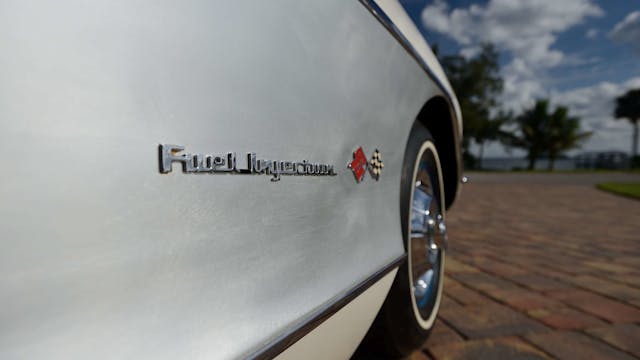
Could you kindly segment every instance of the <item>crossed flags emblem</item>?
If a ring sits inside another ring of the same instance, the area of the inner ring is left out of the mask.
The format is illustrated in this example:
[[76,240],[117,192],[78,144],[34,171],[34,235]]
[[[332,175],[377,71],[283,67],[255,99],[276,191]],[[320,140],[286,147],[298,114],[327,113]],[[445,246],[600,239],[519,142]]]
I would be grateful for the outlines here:
[[370,161],[368,161],[361,146],[355,151],[353,153],[353,160],[347,165],[353,172],[357,182],[360,183],[364,178],[365,173],[368,169],[373,178],[378,182],[382,170],[384,166],[382,160],[380,151],[376,148]]

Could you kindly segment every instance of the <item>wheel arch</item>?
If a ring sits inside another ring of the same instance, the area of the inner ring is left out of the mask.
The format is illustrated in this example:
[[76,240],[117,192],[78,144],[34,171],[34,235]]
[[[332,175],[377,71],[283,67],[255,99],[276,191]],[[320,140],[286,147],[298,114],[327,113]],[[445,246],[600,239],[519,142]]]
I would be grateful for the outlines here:
[[448,101],[443,96],[435,96],[427,101],[418,114],[416,121],[425,126],[430,132],[434,138],[435,144],[441,160],[445,193],[445,205],[448,209],[453,203],[457,194],[462,174],[462,166],[460,144],[461,133],[458,124],[458,122]]

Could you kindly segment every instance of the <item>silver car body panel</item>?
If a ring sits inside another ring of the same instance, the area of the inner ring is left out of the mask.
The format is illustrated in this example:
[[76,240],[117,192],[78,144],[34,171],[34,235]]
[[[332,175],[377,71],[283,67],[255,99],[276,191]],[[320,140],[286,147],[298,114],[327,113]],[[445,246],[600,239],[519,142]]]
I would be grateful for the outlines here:
[[[5,1],[0,6],[0,149],[4,155],[0,195],[0,358],[233,358],[255,354],[342,294],[403,254],[398,201],[402,159],[411,124],[428,98],[447,95],[362,4],[355,1],[226,2],[147,0],[119,1]],[[195,153],[254,152],[266,158],[335,164],[337,177],[284,177],[276,183],[263,176],[200,175],[158,172],[158,143],[182,144]],[[363,146],[367,155],[380,148],[386,167],[378,183],[368,176],[358,185],[346,165],[357,146]]]

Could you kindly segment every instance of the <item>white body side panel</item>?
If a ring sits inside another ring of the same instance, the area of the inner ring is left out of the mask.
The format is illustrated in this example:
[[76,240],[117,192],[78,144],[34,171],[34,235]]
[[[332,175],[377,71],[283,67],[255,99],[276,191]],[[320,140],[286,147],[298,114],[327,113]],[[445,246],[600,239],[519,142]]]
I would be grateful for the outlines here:
[[387,294],[388,290],[392,284],[397,270],[393,270],[343,308],[328,319],[302,339],[297,342],[277,357],[278,360],[291,360],[304,359],[308,360],[337,359],[347,359],[354,352],[372,323]]

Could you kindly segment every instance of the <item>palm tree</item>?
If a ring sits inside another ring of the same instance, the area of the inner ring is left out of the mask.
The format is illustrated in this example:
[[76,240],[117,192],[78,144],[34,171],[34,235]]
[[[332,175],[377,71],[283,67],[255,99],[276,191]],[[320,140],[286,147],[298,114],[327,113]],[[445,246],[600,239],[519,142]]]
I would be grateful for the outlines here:
[[[487,141],[496,141],[496,133],[502,124],[492,122],[491,114],[498,108],[498,100],[503,88],[503,81],[500,76],[499,55],[494,46],[488,43],[482,45],[480,53],[473,58],[468,59],[460,55],[441,56],[440,61],[449,81],[455,92],[459,101],[460,107],[465,120],[463,124],[463,142],[464,156],[471,160],[469,149],[472,139],[480,146],[479,164],[481,168],[484,146]],[[436,47],[434,53],[438,52]]]
[[502,129],[504,126],[512,121],[512,115],[513,114],[501,111],[493,118],[488,118],[484,121],[477,124],[476,125],[472,136],[479,147],[478,162],[478,168],[482,169],[482,163],[484,155],[484,146],[487,141],[500,141],[504,143],[509,137],[511,134]]
[[566,151],[575,148],[592,133],[579,131],[580,118],[569,116],[568,108],[561,106],[556,108],[553,113],[549,113],[549,101],[544,99],[537,101],[532,108],[524,111],[515,121],[518,128],[518,134],[512,136],[507,145],[522,148],[527,151],[528,169],[533,171],[537,159],[544,154],[549,155],[549,170],[553,170],[556,158]]
[[514,120],[519,130],[519,134],[512,137],[509,143],[510,146],[521,148],[527,151],[528,169],[533,171],[537,160],[545,150],[546,146],[545,141],[545,129],[548,116],[548,100],[538,100],[533,108],[526,110]]
[[548,120],[547,151],[549,159],[548,170],[552,171],[556,160],[559,155],[568,150],[578,147],[581,142],[591,136],[592,132],[579,132],[580,126],[580,118],[576,117],[570,117],[568,109],[563,106],[559,106],[550,116]]
[[633,89],[616,98],[616,105],[614,115],[616,119],[627,118],[633,126],[632,145],[632,155],[634,159],[638,154],[638,125],[640,118],[640,89]]

